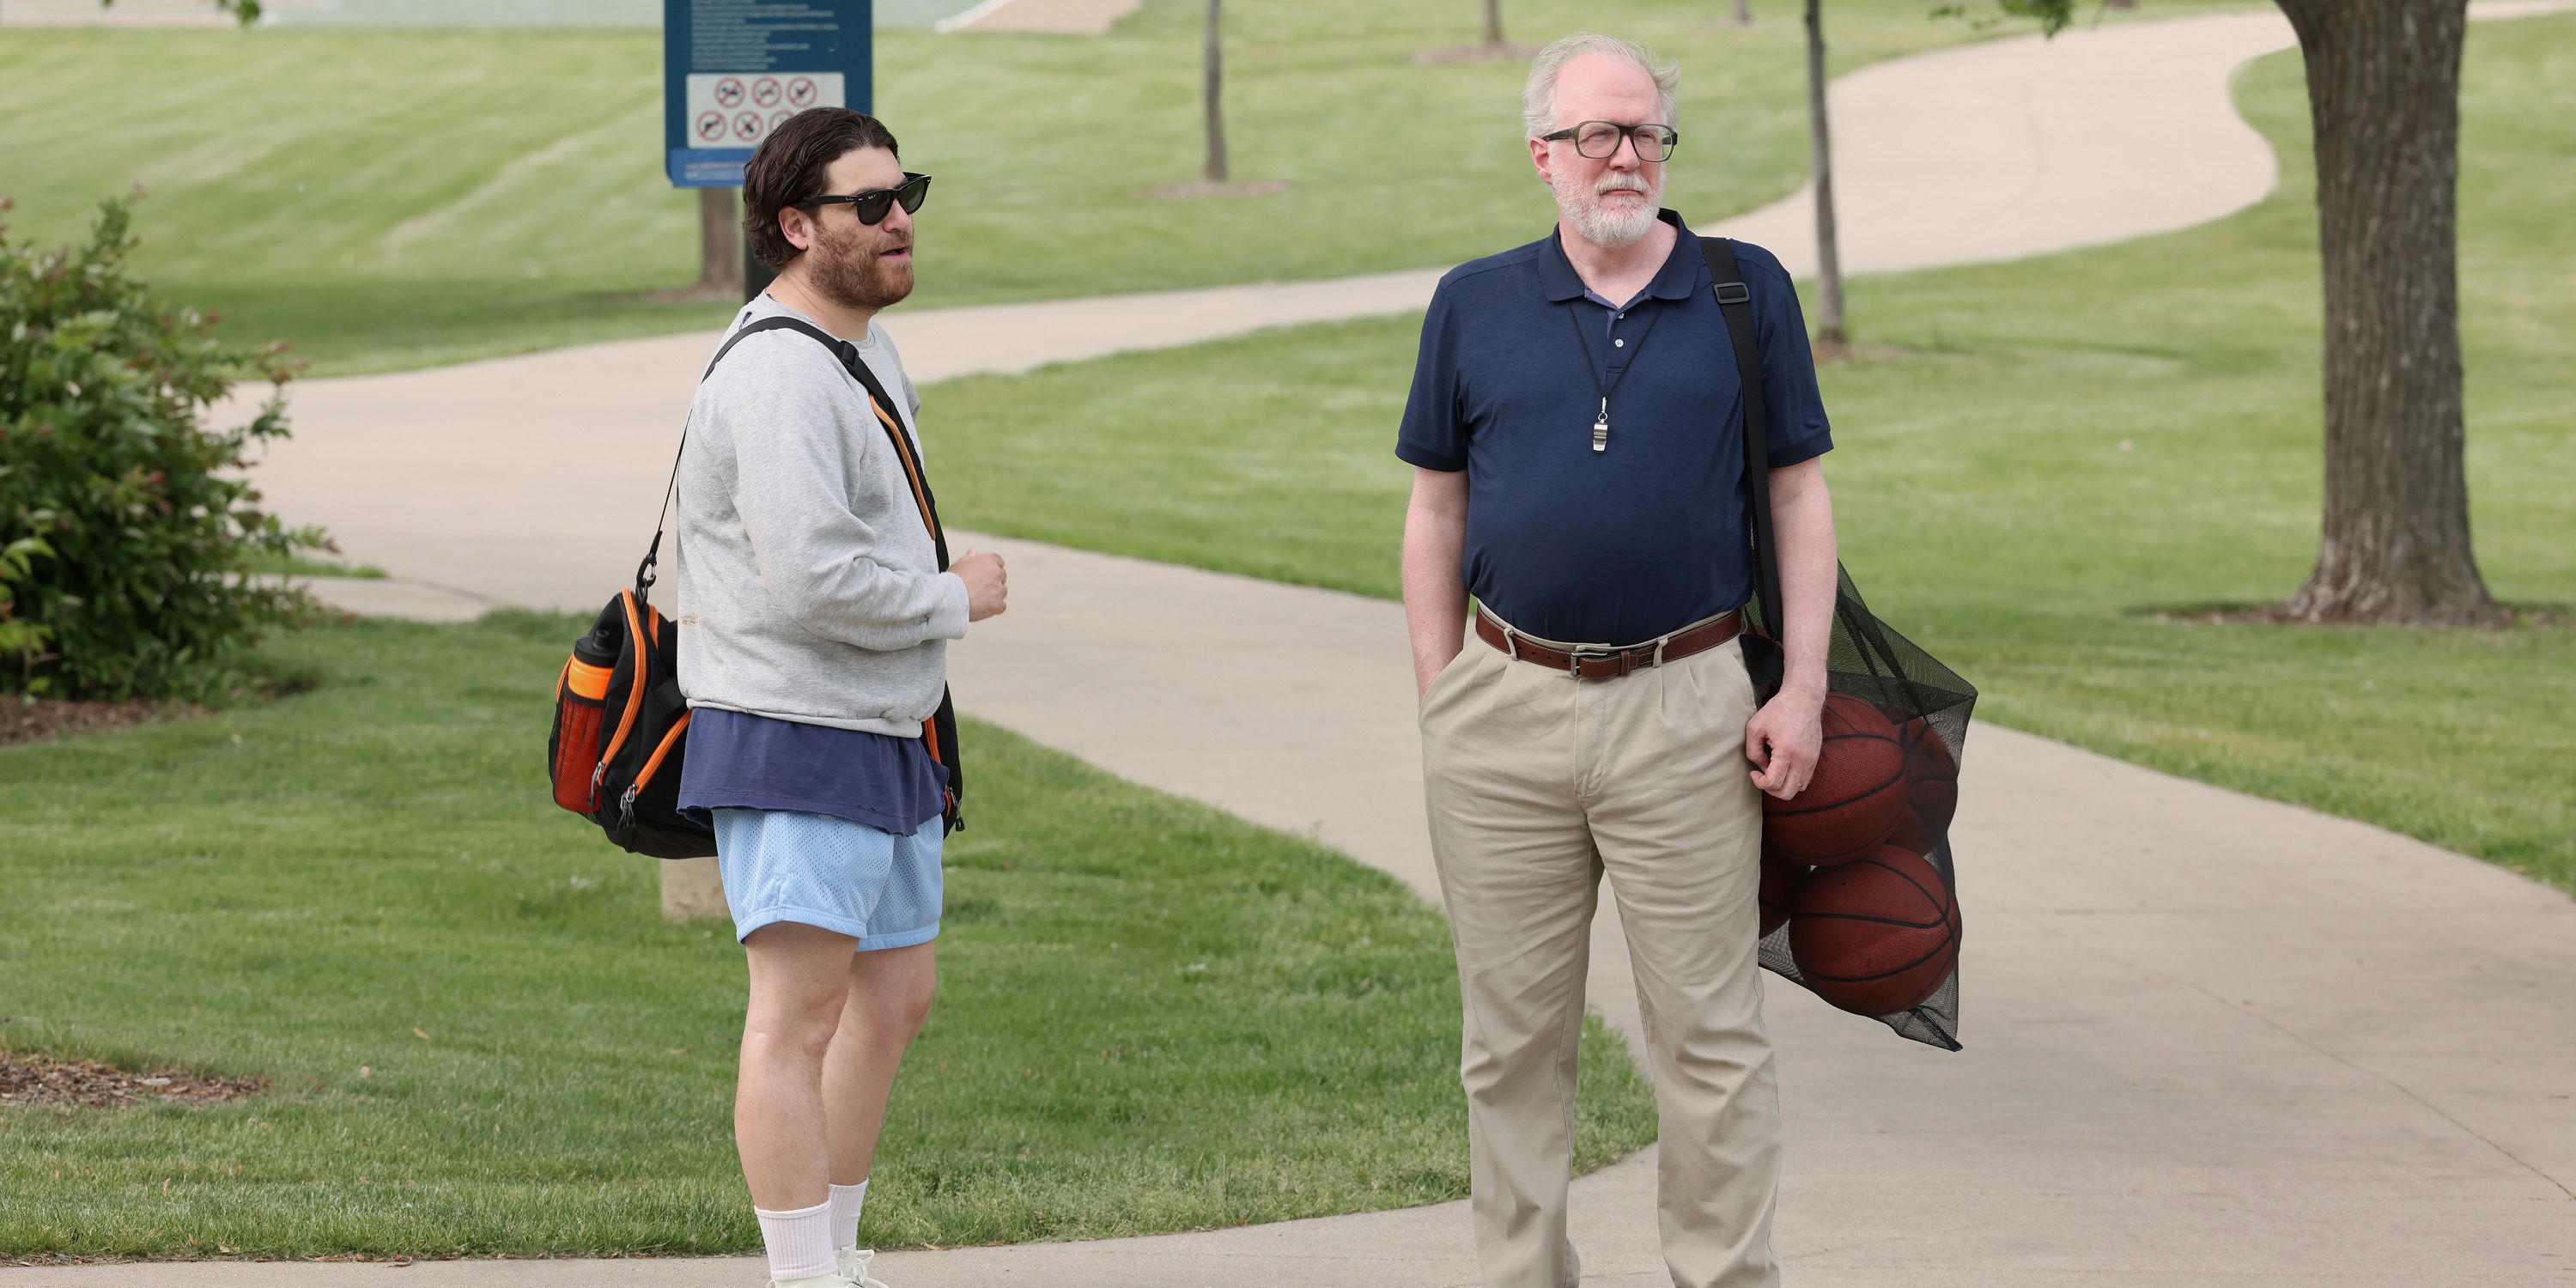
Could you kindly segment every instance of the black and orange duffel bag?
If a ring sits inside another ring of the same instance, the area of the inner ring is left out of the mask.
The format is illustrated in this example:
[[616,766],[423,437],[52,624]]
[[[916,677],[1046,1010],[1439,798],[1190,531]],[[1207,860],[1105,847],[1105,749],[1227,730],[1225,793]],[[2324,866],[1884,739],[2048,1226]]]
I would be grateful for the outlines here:
[[681,814],[676,803],[690,714],[677,682],[678,627],[648,602],[645,579],[639,588],[619,591],[576,645],[559,678],[549,760],[555,802],[601,825],[612,842],[629,851],[661,858],[708,857],[715,853],[713,830]]
[[[709,857],[716,853],[712,828],[681,813],[677,802],[691,713],[678,683],[679,627],[650,604],[664,527],[657,529],[632,586],[611,598],[560,672],[548,757],[554,801],[601,826],[611,841],[628,851],[666,859]],[[943,572],[949,563],[944,534],[918,455],[892,413],[890,397],[849,344],[797,318],[771,317],[743,327],[718,350],[702,380],[737,342],[761,331],[783,329],[801,332],[828,347],[865,391],[905,470]],[[940,707],[922,727],[927,749],[947,772],[944,829],[962,827],[963,780],[953,702],[944,692]],[[662,508],[666,515],[675,491],[679,465],[676,460]]]

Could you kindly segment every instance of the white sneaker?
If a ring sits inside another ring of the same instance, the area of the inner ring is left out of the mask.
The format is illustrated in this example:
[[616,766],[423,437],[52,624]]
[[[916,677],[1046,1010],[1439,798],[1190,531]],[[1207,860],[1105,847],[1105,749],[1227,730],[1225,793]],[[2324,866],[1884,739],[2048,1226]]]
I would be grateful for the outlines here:
[[868,1275],[866,1268],[875,1255],[872,1249],[852,1249],[838,1250],[840,1280],[848,1288],[890,1288],[887,1284]]
[[770,1280],[771,1288],[846,1288],[848,1281],[838,1274],[808,1277],[785,1281]]

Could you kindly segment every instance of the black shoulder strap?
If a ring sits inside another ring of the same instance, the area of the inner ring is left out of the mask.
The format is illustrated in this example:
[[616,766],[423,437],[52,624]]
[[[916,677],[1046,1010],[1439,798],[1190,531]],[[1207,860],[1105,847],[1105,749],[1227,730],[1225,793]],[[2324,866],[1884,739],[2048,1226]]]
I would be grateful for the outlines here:
[[1704,237],[1700,240],[1725,320],[1739,375],[1744,410],[1743,430],[1751,535],[1762,624],[1775,638],[1783,628],[1779,574],[1776,560],[1768,482],[1769,409],[1762,381],[1757,334],[1749,303],[1750,296],[1729,238]]
[[[656,532],[636,575],[635,589],[638,601],[647,601],[650,589],[657,581],[658,548],[665,534],[668,513],[675,493],[677,476],[685,447],[687,428],[684,418],[683,432],[657,516]],[[728,337],[701,375],[701,384],[737,345],[754,334],[778,329],[794,329],[808,334],[831,347],[842,343],[827,333],[799,319],[787,317],[770,317],[744,326]]]

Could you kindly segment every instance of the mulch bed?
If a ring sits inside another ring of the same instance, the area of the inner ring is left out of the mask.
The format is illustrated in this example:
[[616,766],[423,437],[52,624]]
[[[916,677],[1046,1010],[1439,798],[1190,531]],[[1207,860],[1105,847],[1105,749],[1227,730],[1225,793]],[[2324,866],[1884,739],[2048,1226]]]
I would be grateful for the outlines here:
[[267,1079],[227,1079],[199,1077],[182,1070],[165,1068],[142,1072],[118,1069],[92,1061],[64,1062],[33,1055],[0,1052],[0,1108],[28,1105],[74,1105],[103,1108],[160,1101],[199,1104],[245,1097],[269,1087]]
[[39,698],[32,701],[0,695],[0,745],[41,740],[66,735],[103,732],[170,717],[204,714],[204,707],[147,700],[109,701],[64,701]]
[[[2206,624],[2250,624],[2283,626],[2350,625],[2346,622],[2318,622],[2292,617],[2279,605],[2256,606],[2200,607],[2157,611],[2154,615],[2172,621]],[[2565,605],[2529,605],[2499,604],[2503,620],[2497,625],[2506,629],[2522,628],[2556,629],[2570,625],[2572,616]],[[2457,627],[2436,627],[2431,629],[2465,629]]]

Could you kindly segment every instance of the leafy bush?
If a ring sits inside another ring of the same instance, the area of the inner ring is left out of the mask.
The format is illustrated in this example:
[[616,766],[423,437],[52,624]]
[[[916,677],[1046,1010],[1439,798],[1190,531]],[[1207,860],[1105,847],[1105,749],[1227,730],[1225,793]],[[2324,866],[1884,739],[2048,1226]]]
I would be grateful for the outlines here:
[[[282,389],[296,367],[279,343],[251,350],[215,340],[212,317],[155,303],[126,263],[135,244],[128,198],[103,201],[87,245],[44,251],[10,241],[0,221],[0,690],[67,698],[208,697],[230,686],[241,647],[311,607],[303,593],[251,575],[254,561],[269,563],[330,544],[317,529],[289,529],[258,507],[260,496],[244,476],[252,443],[287,436]],[[238,380],[254,375],[276,387],[255,418],[229,429],[200,423]]]

